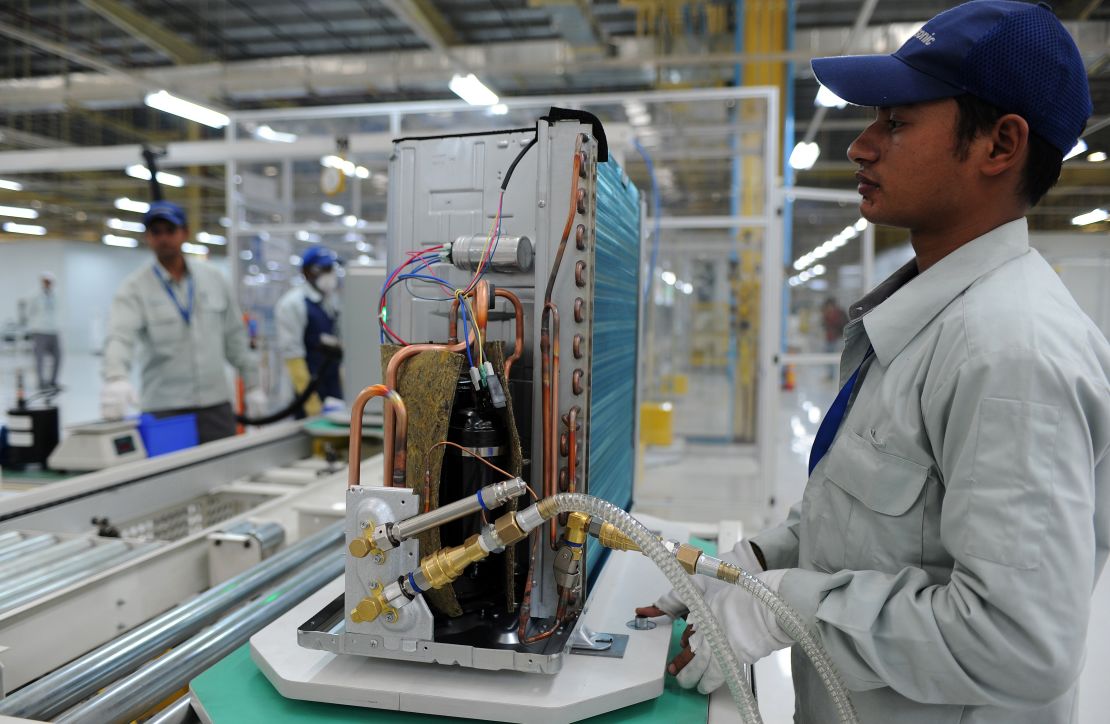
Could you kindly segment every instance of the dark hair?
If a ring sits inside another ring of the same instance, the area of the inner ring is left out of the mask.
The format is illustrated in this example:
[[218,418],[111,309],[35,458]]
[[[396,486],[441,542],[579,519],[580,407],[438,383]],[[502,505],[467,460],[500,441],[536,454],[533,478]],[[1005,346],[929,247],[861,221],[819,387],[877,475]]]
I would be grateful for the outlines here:
[[[1063,153],[1032,131],[1029,135],[1029,150],[1018,191],[1031,207],[1035,206],[1058,180],[1061,172]],[[1005,114],[1002,110],[971,94],[964,94],[955,97],[958,109],[956,134],[957,154],[960,158],[966,158],[971,141],[978,135],[990,131],[998,120]]]

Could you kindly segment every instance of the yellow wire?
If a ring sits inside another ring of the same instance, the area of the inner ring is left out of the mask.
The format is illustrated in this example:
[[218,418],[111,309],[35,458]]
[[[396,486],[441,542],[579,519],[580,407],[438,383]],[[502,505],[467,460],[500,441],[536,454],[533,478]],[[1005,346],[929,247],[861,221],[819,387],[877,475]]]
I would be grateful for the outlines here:
[[475,331],[478,350],[479,366],[484,360],[483,341],[480,327],[474,314],[473,306],[468,297],[462,297],[463,303],[467,305],[468,315],[473,323]]

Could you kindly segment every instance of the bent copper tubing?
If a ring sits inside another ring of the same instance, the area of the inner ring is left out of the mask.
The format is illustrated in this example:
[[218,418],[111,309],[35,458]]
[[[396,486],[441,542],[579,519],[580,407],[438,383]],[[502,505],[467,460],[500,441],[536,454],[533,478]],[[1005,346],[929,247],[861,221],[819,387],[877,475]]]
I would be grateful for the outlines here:
[[577,441],[578,418],[580,411],[579,406],[572,406],[568,414],[564,419],[568,428],[568,492],[572,493],[576,492]]
[[[550,497],[556,493],[557,463],[556,429],[558,418],[559,383],[560,327],[558,307],[550,302],[546,302],[541,314],[541,378],[542,382],[541,403],[543,450],[543,487],[545,497]],[[558,548],[557,522],[553,519],[550,524],[549,544],[554,551]]]
[[[386,454],[383,482],[384,487],[404,486],[406,474],[407,452],[406,446],[402,440],[395,441],[395,430],[393,408],[386,407],[384,418],[384,447],[386,451],[392,451],[392,456]],[[391,390],[396,388],[398,371],[402,363],[408,359],[426,351],[438,351],[459,352],[465,350],[466,342],[461,342],[453,345],[433,344],[411,344],[403,347],[394,354],[387,365],[385,386]],[[407,434],[407,418],[402,429],[401,417],[397,416],[396,437]]]
[[[401,453],[401,470],[405,466],[404,453],[407,443],[407,411],[402,398],[395,390],[388,386],[379,384],[364,388],[356,398],[352,406],[349,445],[349,460],[348,487],[360,486],[360,472],[363,414],[365,406],[372,398],[383,397],[386,403],[384,408],[396,418],[396,437]],[[387,473],[383,480],[387,487],[391,483]],[[393,457],[388,454],[384,456],[387,465]],[[394,450],[387,444],[386,452]]]
[[[514,363],[522,356],[524,340],[524,317],[522,303],[516,294],[508,290],[497,288],[494,292],[495,296],[506,299],[514,306],[515,329],[514,352],[504,362],[506,383],[511,376],[511,370]],[[452,304],[448,319],[449,331],[448,344],[454,344],[458,342],[457,330],[458,314],[460,302],[457,296]]]

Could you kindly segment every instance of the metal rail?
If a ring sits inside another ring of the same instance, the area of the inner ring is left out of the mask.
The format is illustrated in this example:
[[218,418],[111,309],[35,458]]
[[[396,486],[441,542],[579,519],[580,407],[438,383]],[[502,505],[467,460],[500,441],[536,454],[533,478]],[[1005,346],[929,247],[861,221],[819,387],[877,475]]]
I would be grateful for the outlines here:
[[119,678],[133,672],[150,659],[191,636],[229,608],[243,601],[316,556],[340,544],[344,536],[342,523],[337,523],[282,551],[256,566],[181,605],[26,686],[0,701],[0,714],[42,719],[53,718]]

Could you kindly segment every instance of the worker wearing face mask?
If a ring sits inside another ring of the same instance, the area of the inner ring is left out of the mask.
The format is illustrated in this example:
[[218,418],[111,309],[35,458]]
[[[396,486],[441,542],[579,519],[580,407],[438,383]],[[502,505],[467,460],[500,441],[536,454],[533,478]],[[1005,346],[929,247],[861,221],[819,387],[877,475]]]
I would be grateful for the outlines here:
[[306,250],[302,257],[302,270],[306,283],[289,290],[278,302],[276,310],[279,349],[297,394],[303,392],[313,377],[317,377],[316,391],[305,403],[298,417],[320,414],[322,400],[330,397],[342,400],[342,394],[338,358],[338,312],[335,296],[339,284],[336,253],[325,247],[315,246]]

